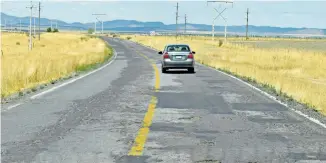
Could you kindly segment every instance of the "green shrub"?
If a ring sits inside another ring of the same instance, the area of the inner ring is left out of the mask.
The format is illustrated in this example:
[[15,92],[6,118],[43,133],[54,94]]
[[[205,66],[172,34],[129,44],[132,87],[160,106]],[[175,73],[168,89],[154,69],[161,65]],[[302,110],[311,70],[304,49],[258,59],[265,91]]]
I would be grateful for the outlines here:
[[223,44],[223,40],[219,40],[219,46],[220,48]]
[[46,31],[48,32],[52,32],[52,31],[51,27],[48,27]]
[[83,41],[88,41],[90,39],[87,37],[81,37],[80,40]]
[[55,28],[54,28],[53,32],[55,33],[60,31],[59,30]]
[[94,29],[93,28],[89,28],[88,30],[88,34],[92,34],[94,31]]
[[33,91],[31,92],[36,92],[37,90],[36,86],[35,88],[34,86],[31,90]]

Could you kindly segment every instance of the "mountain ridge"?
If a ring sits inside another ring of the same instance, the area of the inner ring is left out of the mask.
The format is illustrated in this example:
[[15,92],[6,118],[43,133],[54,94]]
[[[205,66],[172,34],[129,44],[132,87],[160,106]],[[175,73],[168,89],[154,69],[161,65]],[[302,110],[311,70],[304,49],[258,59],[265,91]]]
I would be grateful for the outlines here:
[[[103,30],[128,31],[137,31],[141,32],[158,31],[174,31],[176,28],[176,24],[165,24],[159,21],[150,21],[146,22],[134,20],[116,19],[117,20],[105,21],[103,23]],[[271,33],[282,34],[305,34],[322,35],[326,35],[326,29],[310,28],[286,27],[265,26],[249,25],[248,28],[251,34],[267,34]],[[64,21],[55,19],[41,18],[40,22],[41,26],[51,26],[51,19],[55,28],[56,23],[61,28],[69,29],[74,30],[86,30],[89,28],[94,28],[94,22],[83,23],[79,22],[68,23]],[[11,24],[17,27],[21,21],[22,26],[29,25],[30,17],[18,17],[6,14],[1,11],[1,26],[5,26],[4,25],[6,21],[6,24]],[[186,25],[188,30],[197,31],[211,31],[212,26],[205,24],[198,24],[190,23]],[[235,33],[244,33],[246,29],[246,25],[232,25],[227,28],[228,32]],[[224,26],[215,26],[215,32],[224,32]],[[101,29],[101,22],[97,22],[98,30]],[[180,31],[183,31],[184,25],[178,25],[181,26]],[[35,18],[36,24],[38,24],[38,18]]]

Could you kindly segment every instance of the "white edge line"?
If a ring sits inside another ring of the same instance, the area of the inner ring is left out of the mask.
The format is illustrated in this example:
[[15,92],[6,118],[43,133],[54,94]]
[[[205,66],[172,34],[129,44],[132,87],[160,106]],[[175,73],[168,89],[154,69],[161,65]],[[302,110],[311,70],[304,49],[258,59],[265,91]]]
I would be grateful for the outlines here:
[[[278,103],[284,106],[298,114],[304,117],[318,125],[326,129],[326,125],[321,122],[318,120],[309,116],[298,110],[294,109],[290,107],[286,104],[278,100],[273,96],[248,83],[242,80],[224,72],[202,64],[197,62],[195,63],[204,67],[209,68],[213,70],[217,71],[223,74],[239,81],[245,84],[255,90],[261,93]],[[157,50],[151,47],[148,47],[138,43],[134,42],[135,43],[139,45],[141,45],[147,48],[151,49],[155,51],[157,51]]]
[[290,107],[285,103],[282,102],[278,100],[273,96],[248,83],[242,80],[231,75],[217,69],[215,69],[211,67],[209,67],[200,63],[196,63],[198,62],[195,63],[204,67],[206,67],[219,72],[234,79],[239,81],[244,84],[245,84],[255,90],[261,93],[278,103],[284,106],[298,114],[319,125],[326,129],[326,125],[321,122],[318,120],[314,118],[310,117],[307,115],[298,110],[296,110]]
[[72,83],[87,76],[92,74],[100,70],[101,70],[109,65],[114,62],[117,56],[117,54],[115,50],[116,49],[113,49],[114,53],[114,58],[108,63],[99,68],[88,73],[79,77],[66,82],[60,85],[59,85],[47,90],[35,95],[31,96],[30,99],[34,99],[41,96],[53,91],[59,88]]
[[9,110],[18,106],[22,104],[23,103],[16,103],[18,104],[11,105],[9,106],[5,109],[3,111]]

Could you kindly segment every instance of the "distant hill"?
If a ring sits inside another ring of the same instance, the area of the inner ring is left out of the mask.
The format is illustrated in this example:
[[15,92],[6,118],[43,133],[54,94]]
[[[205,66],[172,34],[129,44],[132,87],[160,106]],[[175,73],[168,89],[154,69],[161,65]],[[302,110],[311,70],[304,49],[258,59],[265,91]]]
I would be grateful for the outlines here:
[[[118,20],[107,21],[103,22],[103,26],[104,30],[123,31],[147,32],[152,31],[173,31],[177,28],[175,24],[165,24],[161,22],[144,22],[133,20],[123,20]],[[322,35],[326,35],[326,29],[306,28],[286,28],[266,26],[259,26],[249,25],[249,30],[250,34],[266,35],[271,34],[283,34]],[[94,28],[94,22],[86,23],[75,22],[73,23],[67,23],[63,21],[53,19],[41,18],[40,23],[42,27],[47,27],[51,26],[51,20],[55,28],[55,21],[59,28],[63,29],[78,30],[86,30],[89,28]],[[6,23],[7,27],[11,24],[16,27],[18,27],[21,20],[22,26],[29,26],[30,17],[19,17],[8,15],[4,13],[1,13],[1,25],[3,28]],[[187,24],[187,29],[194,31],[211,31],[212,26],[205,24]],[[247,27],[243,26],[228,26],[228,32],[236,34],[245,33]],[[215,26],[215,32],[224,32],[224,26]],[[182,32],[184,27],[182,23],[179,27]],[[101,27],[101,23],[97,23],[98,31]],[[38,24],[38,20],[36,17],[36,24]]]

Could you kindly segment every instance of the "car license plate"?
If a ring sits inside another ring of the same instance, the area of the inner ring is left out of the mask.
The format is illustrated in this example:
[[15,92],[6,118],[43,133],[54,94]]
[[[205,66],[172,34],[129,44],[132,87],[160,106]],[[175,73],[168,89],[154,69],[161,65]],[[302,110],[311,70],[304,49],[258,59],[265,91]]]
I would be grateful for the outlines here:
[[174,58],[178,59],[182,59],[182,56],[177,56]]

